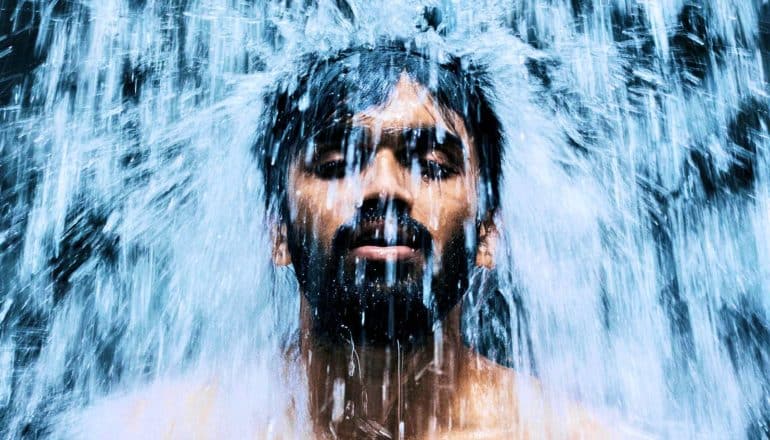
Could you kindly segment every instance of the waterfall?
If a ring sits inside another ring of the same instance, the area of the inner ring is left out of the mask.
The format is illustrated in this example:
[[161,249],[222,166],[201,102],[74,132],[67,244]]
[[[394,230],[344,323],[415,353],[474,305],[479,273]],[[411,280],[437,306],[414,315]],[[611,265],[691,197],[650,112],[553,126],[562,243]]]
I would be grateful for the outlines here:
[[[253,144],[265,112],[262,94],[310,51],[326,53],[387,38],[411,40],[417,49],[467,55],[488,67],[495,92],[495,107],[506,130],[497,274],[502,299],[488,313],[503,313],[495,322],[506,336],[491,349],[500,363],[536,375],[546,387],[615,414],[644,431],[665,438],[762,438],[770,434],[770,119],[767,94],[770,71],[770,2],[757,0],[0,0],[0,430],[8,438],[48,434],[53,421],[111,395],[203,370],[218,370],[237,381],[243,364],[271,370],[297,326],[299,299],[294,278],[272,264],[262,177],[253,157]],[[470,326],[470,339],[493,331],[482,326]],[[259,411],[269,420],[276,407],[267,403]]]

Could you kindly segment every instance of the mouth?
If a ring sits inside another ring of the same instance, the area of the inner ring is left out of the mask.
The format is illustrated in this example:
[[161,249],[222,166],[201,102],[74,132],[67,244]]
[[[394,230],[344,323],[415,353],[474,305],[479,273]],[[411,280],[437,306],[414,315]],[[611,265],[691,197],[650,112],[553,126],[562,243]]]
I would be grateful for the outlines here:
[[401,261],[414,260],[421,254],[420,251],[406,246],[381,246],[365,245],[353,248],[351,253],[354,257],[367,260],[378,261]]
[[408,228],[399,227],[395,232],[386,237],[385,230],[385,224],[382,220],[364,224],[353,236],[349,249],[353,257],[370,261],[396,261],[403,262],[422,259],[425,239],[419,233]]

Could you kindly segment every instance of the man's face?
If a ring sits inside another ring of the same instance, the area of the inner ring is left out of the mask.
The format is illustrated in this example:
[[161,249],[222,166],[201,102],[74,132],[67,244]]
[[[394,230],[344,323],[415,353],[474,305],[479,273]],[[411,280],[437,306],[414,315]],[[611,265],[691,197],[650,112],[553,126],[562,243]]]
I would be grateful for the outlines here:
[[460,116],[452,112],[440,110],[426,90],[403,75],[384,104],[356,114],[351,120],[314,134],[313,142],[290,164],[288,188],[290,219],[288,226],[288,249],[303,291],[316,313],[315,320],[327,331],[363,332],[357,336],[372,341],[413,338],[430,332],[434,323],[441,318],[457,303],[467,284],[467,273],[475,255],[476,236],[478,164],[471,139]]

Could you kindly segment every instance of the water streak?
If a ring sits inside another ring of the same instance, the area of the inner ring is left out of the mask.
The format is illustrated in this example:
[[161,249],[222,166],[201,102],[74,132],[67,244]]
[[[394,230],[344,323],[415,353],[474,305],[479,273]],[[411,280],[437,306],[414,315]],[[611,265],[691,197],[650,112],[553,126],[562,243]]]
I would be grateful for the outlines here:
[[[108,394],[199,369],[217,369],[238,377],[241,365],[268,370],[296,326],[298,297],[290,275],[271,266],[260,174],[250,151],[263,113],[260,93],[292,68],[292,60],[309,51],[327,52],[388,37],[410,39],[425,50],[467,54],[490,67],[506,135],[499,282],[511,318],[527,312],[525,338],[516,319],[499,322],[513,336],[499,361],[536,373],[547,387],[616,413],[644,430],[669,438],[735,438],[767,435],[770,418],[770,149],[767,82],[770,42],[770,5],[764,0],[487,0],[483,1],[437,0],[262,0],[2,0],[0,7],[0,398],[2,434],[14,437],[46,429],[53,416],[77,410]],[[270,420],[276,406],[263,405],[260,416]],[[276,394],[263,383],[254,387]]]

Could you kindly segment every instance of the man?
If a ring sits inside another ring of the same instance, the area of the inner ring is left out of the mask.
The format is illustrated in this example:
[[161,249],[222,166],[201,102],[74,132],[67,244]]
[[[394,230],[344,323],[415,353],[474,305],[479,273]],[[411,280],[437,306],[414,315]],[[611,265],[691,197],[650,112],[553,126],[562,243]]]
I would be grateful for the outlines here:
[[[416,438],[453,433],[494,438],[531,437],[597,434],[587,419],[575,412],[560,413],[535,397],[530,408],[519,408],[523,393],[513,372],[482,358],[462,343],[460,302],[468,286],[469,274],[479,267],[492,268],[496,231],[494,220],[499,204],[502,151],[502,128],[488,97],[489,82],[481,68],[449,55],[441,61],[394,42],[374,47],[350,49],[327,59],[310,61],[295,84],[284,85],[268,102],[267,112],[274,115],[257,146],[266,179],[268,210],[276,227],[275,262],[279,265],[293,264],[301,292],[301,359],[308,376],[310,413],[318,436],[338,438]],[[534,380],[523,385],[537,394]]]
[[[266,200],[274,237],[273,259],[277,266],[293,266],[301,292],[300,333],[285,354],[286,365],[296,365],[306,389],[305,399],[290,397],[285,419],[266,426],[257,423],[240,432],[258,436],[340,438],[593,438],[608,434],[579,407],[547,400],[536,381],[485,359],[464,343],[461,333],[461,305],[472,271],[492,268],[497,231],[494,221],[499,205],[503,134],[489,95],[489,82],[482,68],[450,55],[430,56],[399,43],[349,49],[327,58],[305,60],[298,77],[286,81],[268,96],[265,123],[254,149],[265,178]],[[237,423],[217,407],[235,397],[215,380],[202,387],[172,386],[111,412],[134,427],[151,422],[163,427],[154,433],[171,437],[204,436],[222,437],[224,431],[211,425]],[[304,413],[309,415],[309,428],[301,427]]]

